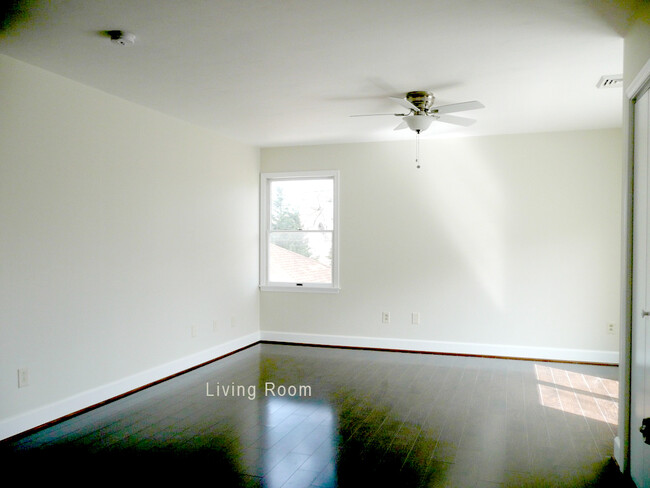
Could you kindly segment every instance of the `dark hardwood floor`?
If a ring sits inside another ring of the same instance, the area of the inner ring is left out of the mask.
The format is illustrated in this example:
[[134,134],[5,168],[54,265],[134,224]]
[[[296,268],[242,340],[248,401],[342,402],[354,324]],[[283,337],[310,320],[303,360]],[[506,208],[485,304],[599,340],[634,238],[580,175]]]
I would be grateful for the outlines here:
[[2,444],[2,459],[32,479],[90,484],[141,482],[147,483],[200,481],[227,487],[460,487],[583,487],[628,486],[611,459],[617,419],[618,372],[616,367],[269,344],[260,344],[31,434]]

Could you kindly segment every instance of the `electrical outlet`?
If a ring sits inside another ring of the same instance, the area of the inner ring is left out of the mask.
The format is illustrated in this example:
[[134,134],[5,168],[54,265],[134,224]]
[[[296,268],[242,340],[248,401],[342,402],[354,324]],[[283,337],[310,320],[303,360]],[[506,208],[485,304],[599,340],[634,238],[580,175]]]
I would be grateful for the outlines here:
[[219,328],[219,325],[218,320],[214,320],[213,323],[213,332],[218,332]]
[[196,326],[192,326],[191,329],[191,335],[192,337],[196,337],[197,335],[197,328]]
[[608,334],[615,334],[616,330],[616,324],[612,323],[609,323],[607,326],[607,330]]
[[382,312],[382,323],[386,324],[390,323],[390,312]]
[[29,384],[29,372],[27,368],[20,368],[22,369],[18,369],[18,388],[22,388],[28,386]]
[[420,323],[420,316],[419,312],[413,312],[412,314],[411,321],[412,325],[419,325]]
[[235,316],[231,316],[230,323],[231,328],[233,328],[237,327],[238,323],[238,321],[236,317]]

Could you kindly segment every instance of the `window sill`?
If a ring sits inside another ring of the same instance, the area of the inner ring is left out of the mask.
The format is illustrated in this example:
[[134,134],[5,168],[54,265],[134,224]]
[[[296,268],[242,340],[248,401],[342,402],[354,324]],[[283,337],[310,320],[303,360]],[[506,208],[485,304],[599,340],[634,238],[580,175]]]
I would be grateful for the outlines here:
[[266,292],[287,292],[310,293],[315,293],[336,294],[340,292],[340,288],[336,287],[326,287],[304,286],[271,286],[268,285],[264,286],[260,286],[260,290]]

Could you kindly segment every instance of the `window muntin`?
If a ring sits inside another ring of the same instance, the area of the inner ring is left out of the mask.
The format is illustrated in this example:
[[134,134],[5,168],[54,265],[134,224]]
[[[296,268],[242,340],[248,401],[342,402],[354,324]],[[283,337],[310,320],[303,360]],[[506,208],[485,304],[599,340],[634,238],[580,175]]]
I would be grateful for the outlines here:
[[262,228],[261,285],[263,289],[284,289],[317,291],[338,290],[337,253],[337,236],[338,176],[337,172],[324,172],[274,173],[263,174],[261,183],[262,193]]

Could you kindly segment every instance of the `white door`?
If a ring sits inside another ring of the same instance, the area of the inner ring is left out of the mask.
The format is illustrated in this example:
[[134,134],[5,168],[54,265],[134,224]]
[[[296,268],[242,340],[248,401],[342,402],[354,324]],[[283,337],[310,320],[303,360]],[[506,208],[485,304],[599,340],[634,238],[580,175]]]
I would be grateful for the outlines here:
[[[650,92],[646,91],[635,103],[634,148],[634,200],[633,245],[633,300],[631,374],[630,450],[630,467],[631,475],[638,488],[650,488],[650,446],[644,442],[644,436],[640,429],[644,420],[650,417],[650,318],[648,313],[650,309],[650,203],[649,195],[650,181],[650,153],[649,149],[650,135]],[[650,424],[645,432],[650,443]]]

